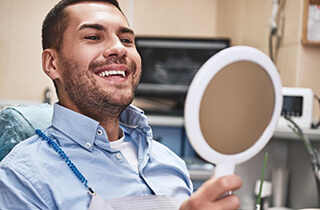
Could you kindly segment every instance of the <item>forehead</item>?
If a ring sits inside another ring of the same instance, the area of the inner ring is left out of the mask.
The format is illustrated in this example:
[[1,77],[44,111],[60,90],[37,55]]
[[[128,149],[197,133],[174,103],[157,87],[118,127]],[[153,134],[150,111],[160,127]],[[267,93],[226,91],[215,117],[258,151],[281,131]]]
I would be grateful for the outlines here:
[[125,17],[118,8],[111,4],[106,2],[81,2],[69,6],[65,9],[69,15],[70,24],[71,23],[78,25],[86,23],[108,23],[119,24],[119,25],[128,27],[128,23],[126,18]]

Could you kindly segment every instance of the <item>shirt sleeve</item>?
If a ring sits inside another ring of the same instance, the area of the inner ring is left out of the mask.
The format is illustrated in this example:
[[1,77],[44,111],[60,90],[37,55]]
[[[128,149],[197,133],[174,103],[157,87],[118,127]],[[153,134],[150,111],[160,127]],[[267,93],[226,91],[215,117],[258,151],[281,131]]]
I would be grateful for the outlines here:
[[30,180],[18,172],[0,164],[0,209],[13,210],[26,210],[41,209],[45,210],[48,209],[52,209],[46,203],[36,188],[37,186],[31,183]]

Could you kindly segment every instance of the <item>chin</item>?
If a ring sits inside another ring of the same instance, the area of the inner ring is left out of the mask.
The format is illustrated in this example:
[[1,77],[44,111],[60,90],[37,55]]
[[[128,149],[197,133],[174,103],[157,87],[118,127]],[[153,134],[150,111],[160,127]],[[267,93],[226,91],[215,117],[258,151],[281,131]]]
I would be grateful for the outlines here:
[[123,106],[121,107],[126,107],[130,104],[132,103],[134,96],[135,95],[125,96],[123,95],[115,98],[113,98],[112,102],[114,105]]

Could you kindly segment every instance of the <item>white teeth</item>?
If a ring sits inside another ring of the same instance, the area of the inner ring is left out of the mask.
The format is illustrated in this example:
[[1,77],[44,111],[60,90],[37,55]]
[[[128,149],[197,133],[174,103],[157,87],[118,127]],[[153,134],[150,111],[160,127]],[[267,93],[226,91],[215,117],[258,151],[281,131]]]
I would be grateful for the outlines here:
[[110,71],[106,71],[99,73],[100,78],[101,77],[103,77],[108,76],[106,77],[113,75],[122,75],[120,76],[125,77],[125,71],[117,71],[114,70]]

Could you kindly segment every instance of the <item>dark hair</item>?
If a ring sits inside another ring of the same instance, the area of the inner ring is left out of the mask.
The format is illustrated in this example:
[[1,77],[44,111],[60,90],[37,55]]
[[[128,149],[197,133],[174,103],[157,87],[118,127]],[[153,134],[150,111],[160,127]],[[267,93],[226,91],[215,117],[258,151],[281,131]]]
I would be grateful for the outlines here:
[[57,50],[58,51],[61,49],[61,45],[63,40],[63,35],[68,25],[69,19],[68,13],[66,13],[65,8],[70,5],[81,2],[95,1],[96,2],[105,2],[110,3],[120,10],[119,11],[123,13],[121,9],[117,0],[61,0],[60,2],[53,7],[47,15],[43,23],[42,28],[42,44],[43,50],[48,48],[52,48]]

